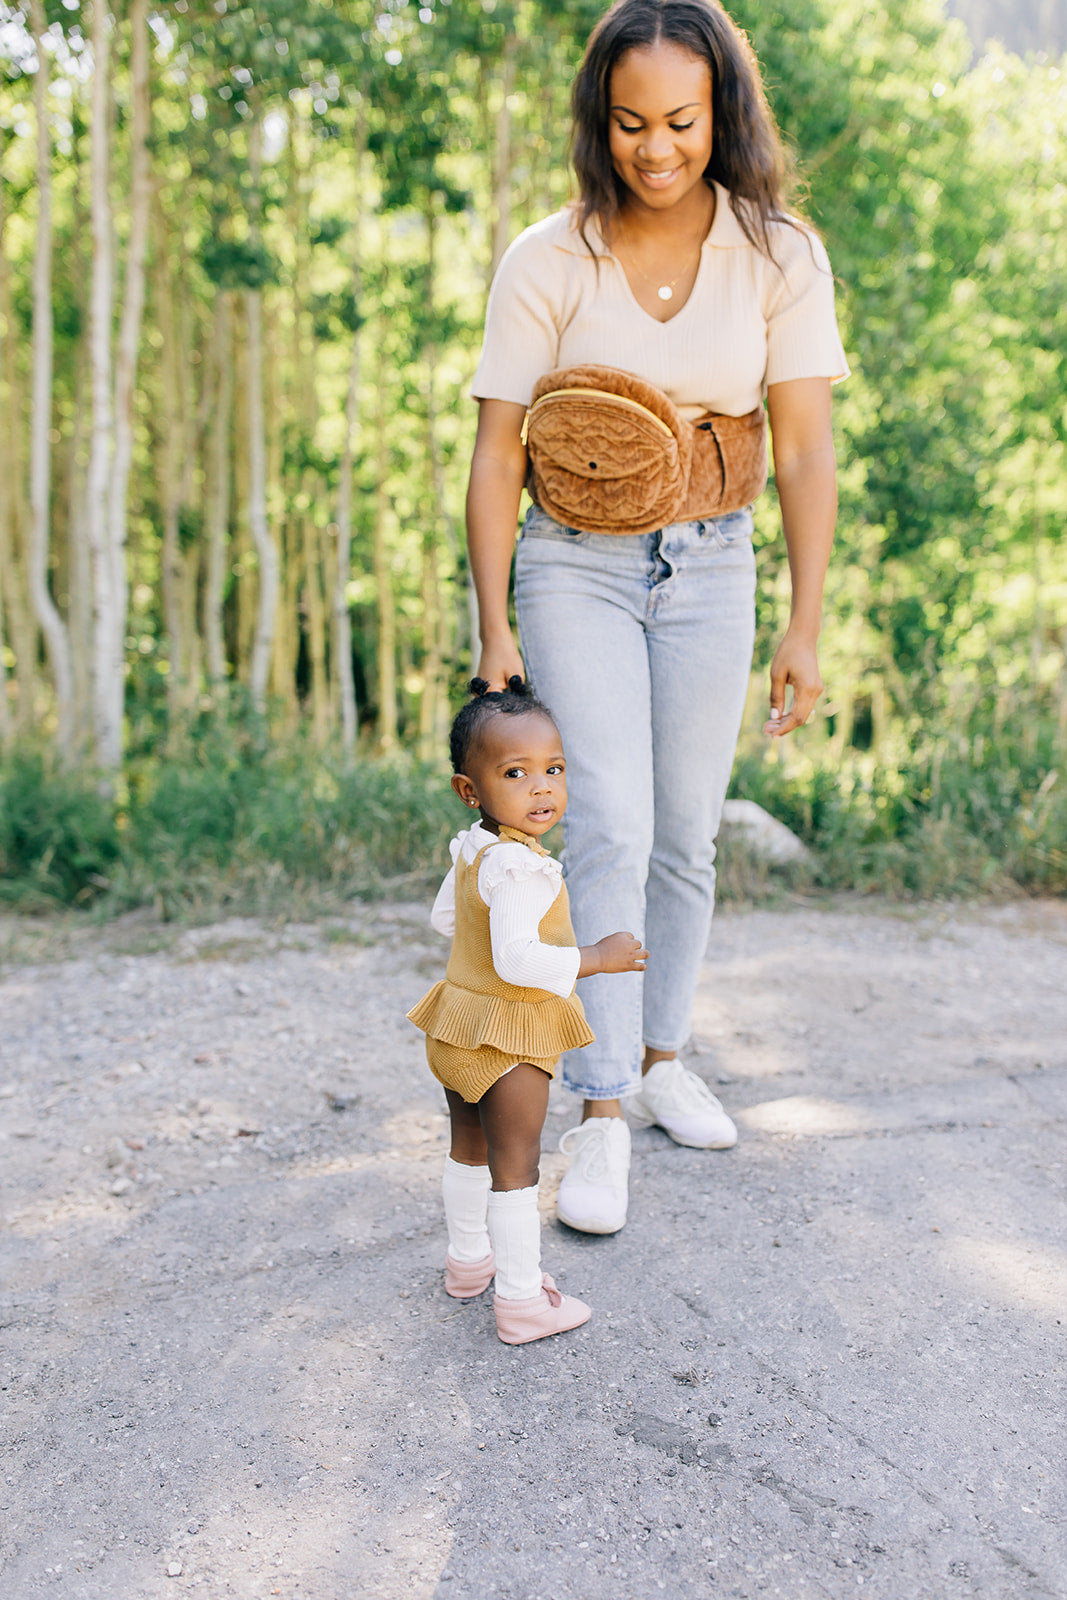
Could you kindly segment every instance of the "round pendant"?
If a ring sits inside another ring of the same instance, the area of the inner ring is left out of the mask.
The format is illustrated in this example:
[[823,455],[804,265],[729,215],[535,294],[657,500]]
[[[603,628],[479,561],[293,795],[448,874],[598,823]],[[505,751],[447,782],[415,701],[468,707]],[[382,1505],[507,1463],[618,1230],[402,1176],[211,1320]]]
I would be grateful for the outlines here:
[[673,297],[673,289],[668,285],[663,285],[658,288],[657,293],[659,298],[664,301],[670,301]]

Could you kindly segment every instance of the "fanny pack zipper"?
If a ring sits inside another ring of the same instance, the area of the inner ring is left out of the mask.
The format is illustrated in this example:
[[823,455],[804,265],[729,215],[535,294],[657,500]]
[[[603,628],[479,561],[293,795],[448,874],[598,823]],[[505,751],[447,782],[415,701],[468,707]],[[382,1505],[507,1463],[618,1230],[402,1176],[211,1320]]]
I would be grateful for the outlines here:
[[674,438],[672,431],[655,413],[635,400],[600,389],[580,387],[574,387],[551,391],[542,396],[526,411],[520,437],[522,445],[526,446],[530,421],[535,412],[549,401],[568,396],[594,397],[598,400],[614,404],[630,411],[640,414],[653,422],[670,439]]

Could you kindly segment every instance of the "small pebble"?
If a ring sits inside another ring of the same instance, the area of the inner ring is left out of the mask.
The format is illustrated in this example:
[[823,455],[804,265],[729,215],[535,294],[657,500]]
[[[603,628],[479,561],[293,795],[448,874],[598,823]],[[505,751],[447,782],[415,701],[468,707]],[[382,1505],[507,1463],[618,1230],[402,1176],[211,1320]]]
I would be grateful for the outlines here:
[[170,1577],[179,1577],[182,1573],[182,1563],[179,1561],[174,1561],[169,1564],[167,1568],[167,1575]]

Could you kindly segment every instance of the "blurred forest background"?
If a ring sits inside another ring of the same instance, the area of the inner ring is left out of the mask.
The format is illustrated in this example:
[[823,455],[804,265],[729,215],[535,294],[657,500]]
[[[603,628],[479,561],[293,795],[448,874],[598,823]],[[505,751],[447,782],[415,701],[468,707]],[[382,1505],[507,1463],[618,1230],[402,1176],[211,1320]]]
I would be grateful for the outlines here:
[[[447,726],[470,670],[471,618],[461,508],[476,410],[467,395],[491,271],[510,238],[569,198],[568,89],[586,34],[603,7],[588,0],[112,0],[0,0],[0,899],[19,907],[153,904],[168,914],[227,903],[263,907],[425,880],[458,818],[441,774]],[[767,664],[787,607],[787,577],[772,491],[758,508],[760,587],[757,664],[734,785],[797,829],[816,853],[803,882],[916,894],[1067,890],[1067,471],[1067,87],[1063,1],[911,0],[735,0],[730,13],[749,33],[799,176],[798,203],[829,244],[853,378],[835,392],[843,505],[821,657],[828,695],[815,724],[771,750],[760,741]],[[727,862],[726,893],[753,893],[760,874]]]

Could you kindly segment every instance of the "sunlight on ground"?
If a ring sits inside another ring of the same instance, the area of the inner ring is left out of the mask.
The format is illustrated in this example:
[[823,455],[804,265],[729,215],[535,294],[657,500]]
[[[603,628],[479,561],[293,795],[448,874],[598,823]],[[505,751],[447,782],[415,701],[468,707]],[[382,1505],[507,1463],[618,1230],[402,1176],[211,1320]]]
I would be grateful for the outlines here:
[[737,1113],[736,1120],[748,1130],[774,1136],[810,1137],[851,1135],[862,1132],[871,1126],[871,1119],[833,1100],[811,1096],[794,1096],[783,1099],[765,1102]]
[[958,1269],[972,1285],[983,1280],[988,1286],[987,1292],[995,1294],[1011,1305],[1023,1306],[1032,1311],[1055,1315],[1058,1323],[1067,1311],[1067,1252],[1047,1245],[995,1242],[964,1236],[946,1239],[945,1246],[950,1265]]

